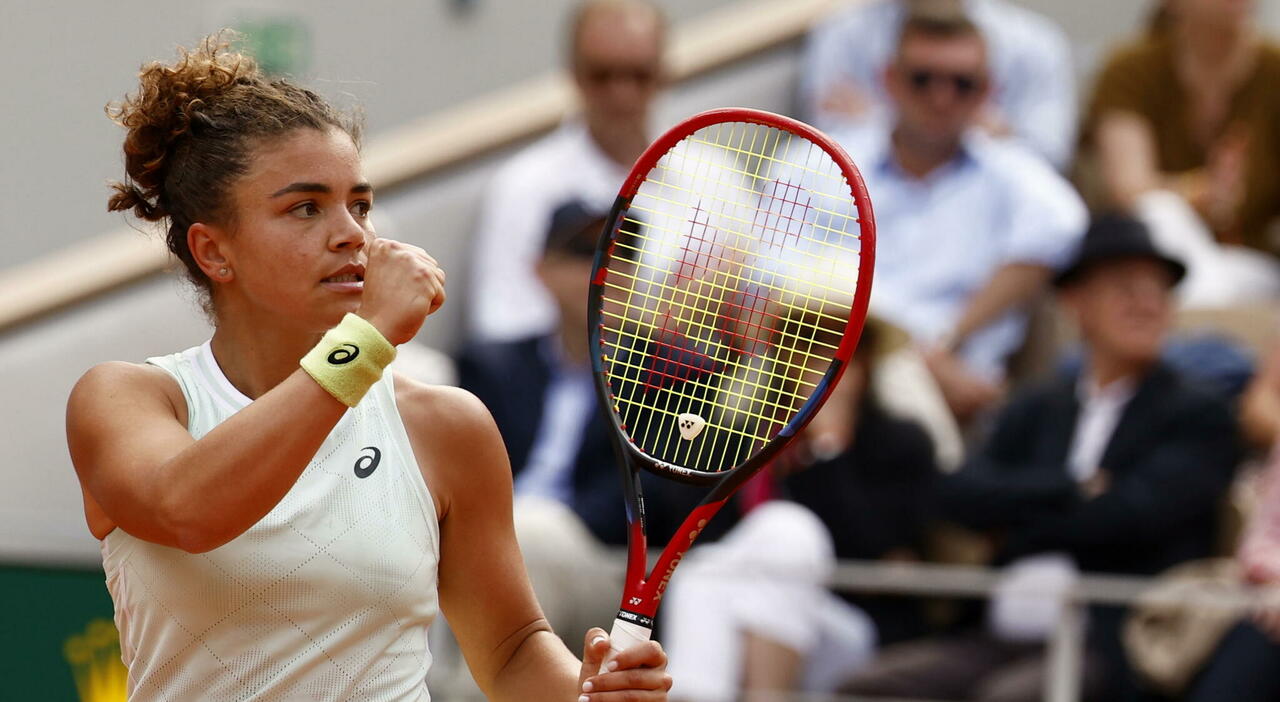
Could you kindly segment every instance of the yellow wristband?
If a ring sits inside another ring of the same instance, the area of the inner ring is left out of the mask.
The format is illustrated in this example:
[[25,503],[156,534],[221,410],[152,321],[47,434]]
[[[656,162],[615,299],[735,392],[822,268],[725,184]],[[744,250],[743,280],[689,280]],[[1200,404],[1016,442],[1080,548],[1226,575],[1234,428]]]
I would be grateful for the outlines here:
[[302,358],[300,365],[316,382],[337,399],[350,407],[356,406],[371,386],[381,378],[384,369],[396,357],[396,350],[374,326],[356,314],[348,313],[338,325],[328,331],[317,345]]

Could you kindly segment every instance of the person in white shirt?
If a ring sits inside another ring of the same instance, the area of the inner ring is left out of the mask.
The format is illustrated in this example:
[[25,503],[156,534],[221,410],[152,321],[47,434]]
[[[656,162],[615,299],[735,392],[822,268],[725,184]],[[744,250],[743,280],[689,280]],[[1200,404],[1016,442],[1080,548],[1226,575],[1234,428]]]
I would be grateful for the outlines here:
[[871,303],[873,311],[906,330],[928,350],[928,362],[954,414],[964,422],[1000,398],[1006,358],[1024,341],[1025,304],[1042,293],[1055,269],[1067,262],[1088,223],[1085,205],[1067,182],[1042,160],[1020,144],[992,139],[973,128],[991,87],[984,40],[978,29],[957,7],[917,9],[904,22],[898,49],[883,77],[896,114],[891,122],[876,120],[861,127],[832,133],[860,167],[873,202],[878,229],[876,274]]
[[817,23],[808,38],[801,70],[800,100],[804,116],[825,129],[853,121],[862,121],[893,111],[893,102],[882,80],[884,68],[893,61],[901,26],[914,8],[938,3],[960,7],[981,30],[988,43],[992,87],[979,121],[991,135],[1011,137],[1033,149],[1061,171],[1072,160],[1078,108],[1070,45],[1063,31],[1049,19],[1005,0],[875,0],[857,4]]
[[468,336],[474,341],[508,341],[554,330],[557,320],[554,302],[534,274],[547,224],[556,206],[577,199],[594,209],[607,212],[630,168],[649,143],[650,110],[664,81],[663,53],[666,39],[666,21],[658,7],[641,0],[590,0],[580,5],[571,24],[569,68],[581,101],[581,113],[569,119],[554,132],[526,148],[501,167],[487,188],[475,236],[468,296]]
[[650,641],[617,654],[616,669],[601,673],[609,637],[593,628],[579,661],[549,628],[526,576],[512,523],[511,477],[501,437],[481,402],[459,389],[424,385],[385,369],[444,300],[445,274],[425,250],[375,235],[370,214],[375,200],[358,149],[359,125],[304,87],[265,76],[251,58],[234,52],[215,34],[171,64],[144,65],[137,92],[109,110],[127,132],[124,144],[127,179],[114,185],[108,208],[166,225],[166,242],[202,298],[215,331],[208,343],[141,363],[107,362],[90,369],[73,388],[66,414],[69,452],[81,484],[88,530],[101,541],[107,587],[113,599],[131,700],[430,700],[426,679],[432,660],[426,634],[438,611],[447,613],[478,686],[493,700],[664,700],[670,684],[661,647]]

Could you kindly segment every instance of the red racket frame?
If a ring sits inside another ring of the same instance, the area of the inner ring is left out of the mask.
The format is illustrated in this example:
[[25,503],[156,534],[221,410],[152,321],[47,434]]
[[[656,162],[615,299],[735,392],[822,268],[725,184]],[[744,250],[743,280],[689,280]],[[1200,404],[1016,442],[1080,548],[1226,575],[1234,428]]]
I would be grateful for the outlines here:
[[[637,161],[621,188],[599,242],[592,269],[588,325],[591,349],[603,348],[601,312],[604,296],[604,285],[616,238],[633,197],[661,158],[685,138],[704,128],[723,123],[748,123],[776,128],[804,138],[823,149],[840,166],[857,209],[860,232],[859,270],[849,317],[842,340],[826,373],[812,395],[795,416],[772,440],[740,465],[715,473],[692,470],[652,458],[637,447],[627,434],[617,413],[602,354],[592,356],[596,390],[612,427],[614,443],[622,469],[628,524],[628,555],[624,588],[618,619],[652,630],[654,616],[671,576],[681,559],[708,523],[738,487],[764,466],[793,439],[827,398],[852,355],[863,326],[869,300],[874,263],[875,239],[874,217],[863,179],[847,153],[827,136],[808,125],[782,115],[746,108],[724,108],[698,113],[675,126],[653,142]],[[647,567],[648,552],[638,467],[686,483],[714,486],[700,504],[689,514],[656,561],[651,573]]]

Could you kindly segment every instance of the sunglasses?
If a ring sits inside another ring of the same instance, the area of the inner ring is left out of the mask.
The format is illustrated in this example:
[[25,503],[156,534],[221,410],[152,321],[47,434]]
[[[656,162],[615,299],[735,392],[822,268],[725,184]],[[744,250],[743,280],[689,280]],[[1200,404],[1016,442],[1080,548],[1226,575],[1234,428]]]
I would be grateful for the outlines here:
[[949,85],[958,97],[967,98],[975,95],[983,88],[984,80],[982,76],[968,73],[940,71],[925,69],[910,69],[905,72],[909,84],[915,92],[924,93],[932,89],[935,84]]

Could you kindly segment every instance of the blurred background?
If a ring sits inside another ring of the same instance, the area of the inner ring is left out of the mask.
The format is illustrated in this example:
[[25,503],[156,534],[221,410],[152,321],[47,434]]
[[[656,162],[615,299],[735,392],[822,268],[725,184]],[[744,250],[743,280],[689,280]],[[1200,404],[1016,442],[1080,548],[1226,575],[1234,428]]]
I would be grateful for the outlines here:
[[[450,271],[450,302],[425,328],[417,341],[445,356],[458,353],[468,336],[464,323],[476,223],[486,185],[500,163],[549,131],[577,104],[563,69],[570,0],[418,0],[369,0],[356,4],[292,0],[182,3],[141,0],[47,3],[12,0],[0,4],[1,111],[7,128],[0,132],[0,183],[10,208],[0,225],[0,385],[8,398],[0,406],[0,645],[0,700],[112,700],[113,674],[100,657],[111,650],[111,603],[104,586],[97,544],[84,527],[78,486],[66,452],[63,430],[64,402],[73,383],[91,364],[110,359],[135,360],[201,343],[210,331],[188,287],[169,274],[155,239],[119,215],[106,213],[107,181],[122,178],[121,130],[104,115],[103,106],[131,91],[141,62],[172,59],[176,45],[189,45],[220,27],[236,27],[267,70],[294,77],[340,105],[366,113],[365,155],[380,198],[375,219],[383,233],[422,245]],[[653,110],[654,133],[703,108],[738,105],[803,116],[796,90],[809,28],[860,2],[801,0],[658,0],[672,23],[669,62],[674,81]],[[1011,0],[1057,23],[1068,39],[1081,110],[1109,49],[1144,30],[1153,0]],[[1259,0],[1255,23],[1268,36],[1280,35],[1280,1]],[[1270,328],[1272,316],[1252,318],[1258,328]]]

